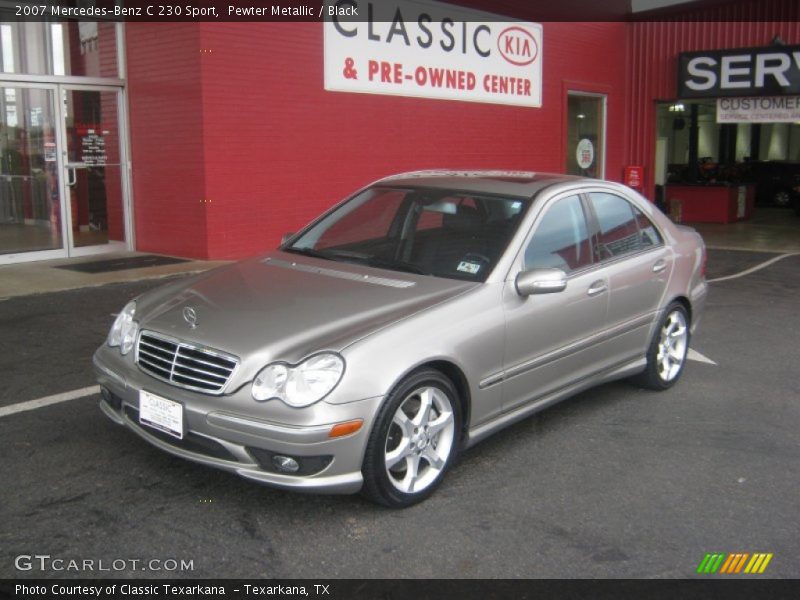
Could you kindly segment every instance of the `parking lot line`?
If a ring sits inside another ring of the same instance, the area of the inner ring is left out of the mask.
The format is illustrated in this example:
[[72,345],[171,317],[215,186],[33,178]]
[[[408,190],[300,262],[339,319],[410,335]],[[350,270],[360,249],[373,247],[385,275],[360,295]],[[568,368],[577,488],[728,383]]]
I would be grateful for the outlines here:
[[714,365],[719,364],[697,351],[690,347],[687,354],[687,359],[699,362]]
[[713,279],[709,279],[706,283],[711,283],[729,280],[739,278],[760,270],[788,257],[797,256],[799,253],[787,253],[768,260],[755,266],[738,273]]
[[100,392],[99,386],[96,385],[57,394],[33,400],[18,403],[7,406],[0,407],[0,418],[14,414],[35,409],[54,404],[85,397],[96,394]]

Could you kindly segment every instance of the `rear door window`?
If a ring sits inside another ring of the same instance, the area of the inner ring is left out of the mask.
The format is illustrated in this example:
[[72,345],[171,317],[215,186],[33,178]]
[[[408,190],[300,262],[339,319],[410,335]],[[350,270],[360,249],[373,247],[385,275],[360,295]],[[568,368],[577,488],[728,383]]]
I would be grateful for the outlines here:
[[599,229],[596,248],[598,256],[601,260],[609,259],[640,251],[647,248],[661,243],[661,237],[654,225],[641,211],[628,201],[620,196],[609,193],[593,192],[588,195],[598,221]]

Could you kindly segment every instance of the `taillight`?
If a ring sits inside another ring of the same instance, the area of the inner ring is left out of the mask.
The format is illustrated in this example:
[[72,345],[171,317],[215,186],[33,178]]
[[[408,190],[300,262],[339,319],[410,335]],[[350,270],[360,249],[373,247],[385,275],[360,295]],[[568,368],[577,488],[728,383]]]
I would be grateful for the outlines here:
[[707,256],[707,252],[705,247],[703,247],[702,252],[702,257],[700,271],[700,276],[702,279],[706,279]]

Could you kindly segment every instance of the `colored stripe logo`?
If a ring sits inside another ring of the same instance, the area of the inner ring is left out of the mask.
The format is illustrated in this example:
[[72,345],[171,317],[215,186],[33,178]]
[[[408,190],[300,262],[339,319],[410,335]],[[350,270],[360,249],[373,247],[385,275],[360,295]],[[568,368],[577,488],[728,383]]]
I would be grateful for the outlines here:
[[707,553],[695,571],[699,574],[762,574],[766,569],[773,556],[773,553]]

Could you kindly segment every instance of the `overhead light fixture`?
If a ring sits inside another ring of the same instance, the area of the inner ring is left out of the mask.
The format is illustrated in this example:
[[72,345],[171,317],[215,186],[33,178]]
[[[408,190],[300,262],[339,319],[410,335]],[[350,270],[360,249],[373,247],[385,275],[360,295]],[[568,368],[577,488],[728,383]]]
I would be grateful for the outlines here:
[[586,117],[586,115],[582,113],[580,113],[576,115],[577,120],[578,119],[585,119]]
[[685,106],[683,103],[679,102],[673,104],[668,107],[668,111],[671,112],[684,112],[685,110]]

